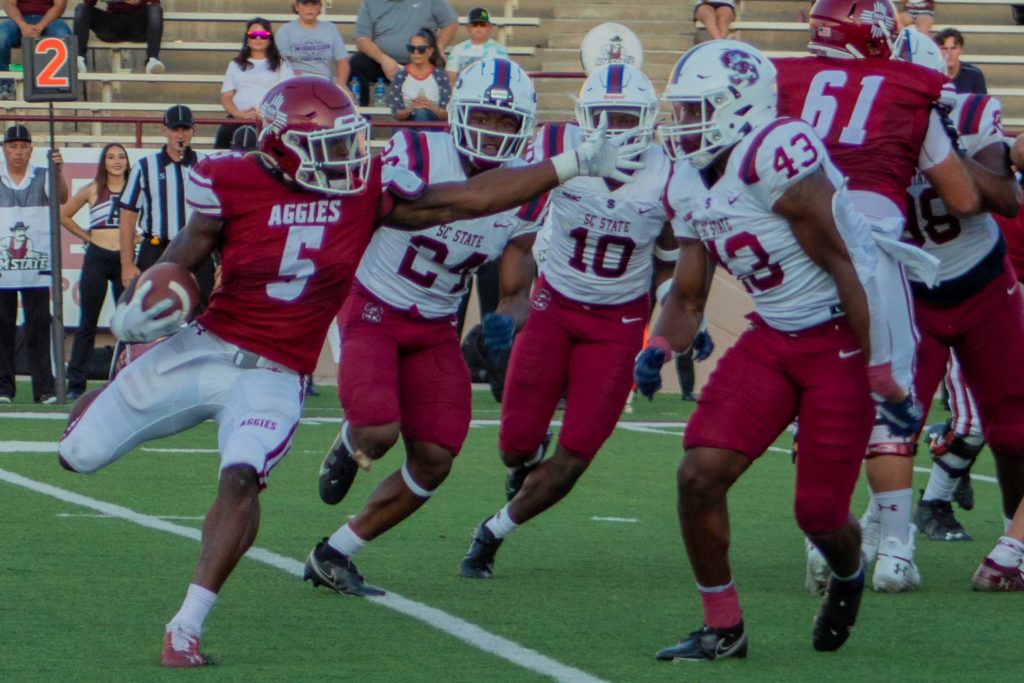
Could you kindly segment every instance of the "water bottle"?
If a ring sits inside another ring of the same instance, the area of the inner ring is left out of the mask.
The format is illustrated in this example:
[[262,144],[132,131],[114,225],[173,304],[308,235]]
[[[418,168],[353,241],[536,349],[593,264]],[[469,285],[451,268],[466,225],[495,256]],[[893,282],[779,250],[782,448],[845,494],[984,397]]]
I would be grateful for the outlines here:
[[387,87],[383,77],[379,77],[376,82],[373,92],[373,107],[387,107]]
[[349,88],[352,95],[357,105],[361,102],[361,86],[360,81],[356,78],[352,78],[349,84]]

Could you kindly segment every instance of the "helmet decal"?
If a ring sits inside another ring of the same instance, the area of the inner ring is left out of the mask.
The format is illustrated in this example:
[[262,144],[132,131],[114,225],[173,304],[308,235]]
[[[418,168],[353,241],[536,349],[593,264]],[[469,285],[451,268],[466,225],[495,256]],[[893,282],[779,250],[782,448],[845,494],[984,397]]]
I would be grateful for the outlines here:
[[729,80],[733,85],[751,84],[757,81],[759,77],[758,67],[756,58],[750,54],[744,51],[736,49],[726,51],[722,54],[721,59],[722,63],[734,73],[729,76]]

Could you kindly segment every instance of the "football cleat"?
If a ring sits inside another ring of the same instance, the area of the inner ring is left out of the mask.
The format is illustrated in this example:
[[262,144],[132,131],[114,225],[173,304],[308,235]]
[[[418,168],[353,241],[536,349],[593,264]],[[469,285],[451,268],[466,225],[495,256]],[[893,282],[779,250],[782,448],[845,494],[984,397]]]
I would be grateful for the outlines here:
[[810,595],[817,596],[824,595],[832,572],[826,560],[819,550],[810,540],[805,538],[806,571],[805,588]]
[[913,520],[915,524],[930,540],[945,541],[969,541],[973,539],[955,518],[951,504],[947,501],[922,499],[918,501]]
[[865,558],[865,565],[875,564],[881,539],[881,526],[880,521],[876,518],[872,518],[866,513],[859,521],[862,531],[862,540],[861,551]]
[[972,578],[972,587],[974,591],[994,592],[1013,591],[1024,591],[1024,570],[1020,567],[1009,567],[1001,565],[986,557],[979,566]]
[[968,472],[959,478],[953,493],[953,499],[962,510],[969,511],[973,509],[975,504],[974,497],[974,492],[970,473]]
[[465,578],[488,579],[492,577],[496,553],[504,540],[496,538],[493,534],[485,525],[486,519],[474,531],[470,548],[466,555],[460,563],[458,572],[459,576]]
[[161,657],[161,665],[170,668],[193,668],[206,666],[212,664],[211,660],[199,652],[199,645],[200,639],[199,634],[185,629],[177,625],[170,625],[165,632]]
[[358,470],[358,465],[344,444],[342,437],[342,432],[345,428],[345,423],[343,423],[338,435],[323,460],[319,471],[318,484],[319,495],[322,501],[330,505],[336,505],[345,498],[354,480]]
[[708,661],[725,658],[743,658],[747,657],[748,643],[742,620],[736,626],[729,628],[715,628],[705,625],[700,630],[690,633],[688,637],[680,641],[677,645],[665,648],[657,652],[656,659],[663,661]]
[[305,563],[304,580],[312,581],[314,588],[323,585],[341,594],[356,596],[384,596],[385,590],[366,584],[349,557],[330,547],[325,536],[310,553]]
[[907,543],[902,543],[896,538],[891,536],[884,538],[878,548],[878,553],[872,580],[873,591],[892,593],[918,590],[921,580],[919,571],[914,562],[914,553],[915,549],[914,538],[916,527],[911,525],[909,536]]
[[536,456],[528,463],[516,467],[510,468],[506,479],[505,490],[507,500],[511,501],[516,495],[522,487],[528,474],[543,460],[553,438],[553,432],[548,430],[540,447]]
[[859,577],[849,581],[838,581],[834,577],[829,581],[823,602],[814,622],[812,637],[812,644],[815,651],[829,652],[837,650],[846,642],[855,623],[864,588],[864,575],[861,571]]

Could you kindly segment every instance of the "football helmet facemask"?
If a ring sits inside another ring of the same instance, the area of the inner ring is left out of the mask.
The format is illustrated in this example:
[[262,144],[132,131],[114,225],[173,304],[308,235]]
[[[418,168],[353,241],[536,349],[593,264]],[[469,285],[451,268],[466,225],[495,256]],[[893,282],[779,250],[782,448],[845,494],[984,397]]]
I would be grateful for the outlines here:
[[703,43],[690,49],[677,61],[662,99],[672,107],[672,123],[663,123],[658,128],[659,137],[667,155],[673,160],[688,159],[699,169],[705,168],[722,153],[740,141],[753,129],[776,118],[776,70],[767,57],[754,47],[740,41],[723,39]]
[[888,59],[892,55],[899,29],[896,9],[891,0],[816,0],[809,13],[811,38],[807,48],[809,52],[821,56],[843,58],[862,58],[877,57]]
[[[576,100],[575,115],[581,131],[588,137],[594,135],[598,127],[601,114],[625,113],[636,117],[637,122],[628,127],[638,129],[638,134],[627,142],[641,141],[649,144],[653,139],[654,126],[658,115],[659,102],[654,87],[645,74],[634,66],[621,64],[608,64],[597,69],[586,79]],[[609,125],[610,132],[615,126]]]
[[[480,61],[463,70],[459,75],[447,106],[450,131],[456,148],[479,166],[493,166],[518,157],[533,134],[536,123],[537,97],[529,77],[518,65],[506,59],[494,58]],[[520,123],[516,131],[504,131],[474,126],[470,114],[475,110],[515,115]]]
[[272,159],[288,179],[307,189],[333,195],[346,195],[361,192],[366,186],[370,167],[369,122],[359,114],[349,94],[328,80],[312,76],[300,76],[283,81],[269,90],[258,110],[263,125],[258,144],[260,152]]

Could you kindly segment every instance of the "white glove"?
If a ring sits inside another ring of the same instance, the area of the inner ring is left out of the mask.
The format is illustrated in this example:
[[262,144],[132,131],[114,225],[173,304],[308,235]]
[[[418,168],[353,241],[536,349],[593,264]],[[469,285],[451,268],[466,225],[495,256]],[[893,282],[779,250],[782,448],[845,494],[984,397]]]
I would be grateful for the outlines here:
[[156,318],[175,305],[171,298],[162,299],[147,310],[143,310],[143,300],[152,287],[152,282],[145,282],[135,290],[129,301],[117,304],[111,320],[111,330],[120,340],[128,342],[148,342],[170,334],[180,328],[186,317],[185,312],[180,310],[166,317],[158,319]]
[[646,149],[649,143],[641,141],[626,143],[628,139],[637,135],[638,129],[616,131],[614,136],[609,136],[607,129],[607,115],[602,111],[598,126],[594,133],[574,150],[563,153],[551,158],[558,174],[559,181],[563,183],[578,175],[608,178],[623,183],[629,182],[631,176],[627,171],[637,171],[644,167],[644,162],[634,157],[638,155]]

